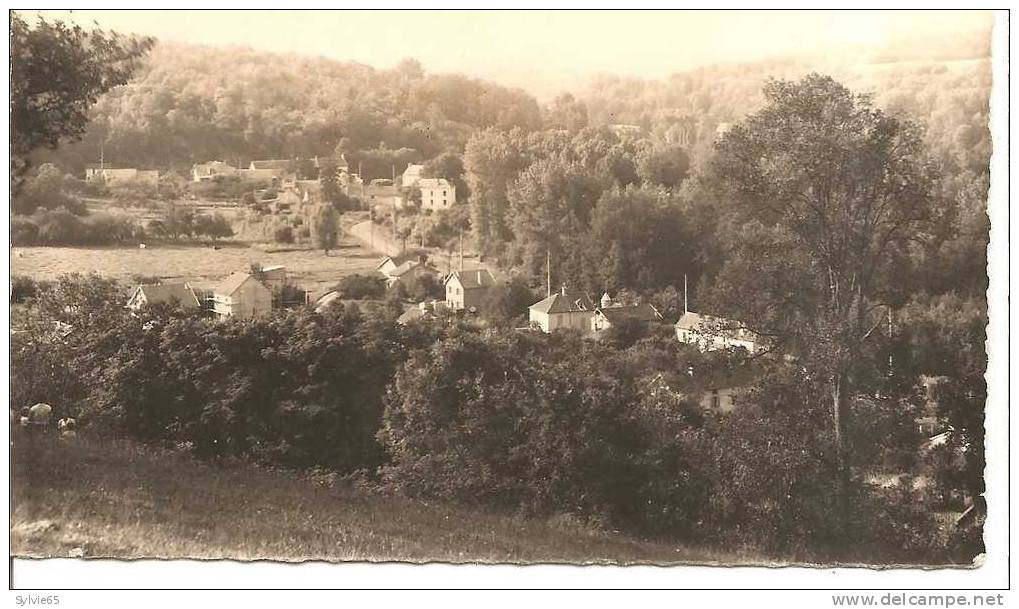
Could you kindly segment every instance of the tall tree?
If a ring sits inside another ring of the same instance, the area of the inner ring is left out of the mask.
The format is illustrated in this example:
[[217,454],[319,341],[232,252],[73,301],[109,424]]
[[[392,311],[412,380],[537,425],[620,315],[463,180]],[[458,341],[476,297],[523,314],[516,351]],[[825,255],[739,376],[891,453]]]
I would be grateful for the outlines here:
[[11,134],[10,138],[12,178],[15,186],[30,164],[29,154],[39,147],[56,148],[62,140],[73,140],[81,137],[88,121],[88,111],[102,93],[127,82],[137,68],[139,60],[153,44],[152,38],[125,38],[116,33],[97,30],[87,31],[76,25],[69,26],[59,21],[51,23],[40,17],[33,26],[16,13],[12,13],[10,23],[11,47]]
[[892,117],[875,108],[867,96],[855,94],[830,77],[812,74],[797,82],[772,81],[764,88],[766,107],[730,129],[717,144],[712,173],[735,200],[740,214],[752,225],[739,241],[737,255],[724,267],[718,280],[718,291],[730,312],[774,335],[809,367],[813,376],[826,379],[832,434],[842,478],[848,479],[843,439],[848,405],[869,374],[877,370],[865,356],[868,342],[889,307],[902,300],[893,277],[903,262],[905,248],[926,230],[935,206],[938,175],[915,126]]
[[313,224],[313,236],[316,246],[322,249],[327,256],[329,250],[335,248],[337,243],[339,226],[338,221],[338,215],[334,207],[330,204],[326,204],[321,206],[315,217]]

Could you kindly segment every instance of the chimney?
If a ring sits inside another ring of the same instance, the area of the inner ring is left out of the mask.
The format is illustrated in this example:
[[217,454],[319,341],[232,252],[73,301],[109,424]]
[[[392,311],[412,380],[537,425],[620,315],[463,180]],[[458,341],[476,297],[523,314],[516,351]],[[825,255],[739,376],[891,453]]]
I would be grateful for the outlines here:
[[561,293],[562,295],[566,295],[566,287],[564,283],[561,287]]
[[478,270],[477,271],[477,281],[480,286],[482,283],[482,273],[480,269]]

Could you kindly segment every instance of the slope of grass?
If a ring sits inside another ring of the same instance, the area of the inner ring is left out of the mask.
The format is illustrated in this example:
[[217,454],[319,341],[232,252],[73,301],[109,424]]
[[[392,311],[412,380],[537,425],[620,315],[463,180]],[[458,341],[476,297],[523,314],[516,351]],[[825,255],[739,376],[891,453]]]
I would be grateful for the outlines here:
[[247,463],[222,465],[199,462],[181,454],[123,442],[111,443],[81,437],[70,444],[44,438],[31,444],[23,436],[15,441],[12,487],[11,542],[15,556],[145,557],[355,561],[546,562],[646,562],[655,563],[732,561],[737,558],[672,545],[641,541],[612,533],[591,530],[565,519],[535,520],[473,512],[461,508],[371,493],[328,477],[267,470]]

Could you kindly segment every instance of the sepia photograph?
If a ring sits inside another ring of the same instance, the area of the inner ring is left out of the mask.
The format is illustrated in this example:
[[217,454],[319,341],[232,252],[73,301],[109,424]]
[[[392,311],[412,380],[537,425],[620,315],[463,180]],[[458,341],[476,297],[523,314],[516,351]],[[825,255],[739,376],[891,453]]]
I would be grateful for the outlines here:
[[[989,307],[990,195],[1008,183],[991,156],[1007,160],[1008,142],[992,130],[992,90],[1008,72],[992,37],[1007,34],[1007,14],[988,10],[14,10],[9,11],[9,511],[11,565],[136,563],[141,559],[384,565],[651,565],[682,569],[724,566],[979,571],[988,559],[989,496],[1004,502],[1009,488],[988,483],[989,312],[1003,338],[1008,328],[1004,299]],[[998,377],[995,408],[1007,412],[1006,378]]]

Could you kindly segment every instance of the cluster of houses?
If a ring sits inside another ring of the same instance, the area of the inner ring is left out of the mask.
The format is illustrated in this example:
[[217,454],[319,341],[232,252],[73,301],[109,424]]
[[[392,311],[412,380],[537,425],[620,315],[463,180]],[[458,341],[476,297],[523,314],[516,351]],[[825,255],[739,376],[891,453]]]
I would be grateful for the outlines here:
[[267,313],[273,310],[307,302],[306,294],[303,302],[288,302],[286,288],[289,284],[285,267],[281,265],[260,267],[257,272],[247,271],[234,272],[211,289],[196,288],[188,282],[139,285],[132,293],[126,305],[129,309],[137,311],[146,306],[163,303],[190,309],[202,309],[219,318],[232,317],[246,319]]
[[[379,206],[400,210],[407,207],[411,204],[407,199],[408,193],[416,191],[420,193],[419,208],[425,211],[436,211],[450,208],[457,202],[455,185],[444,178],[432,178],[422,177],[424,166],[420,164],[409,164],[402,174],[394,179],[374,179],[366,185],[356,173],[353,180],[347,183],[353,185],[354,189],[347,188],[347,195],[358,196],[372,208]],[[345,183],[341,178],[341,185]]]
[[[424,166],[420,164],[409,164],[401,175],[392,179],[375,179],[365,182],[358,171],[351,171],[347,159],[342,154],[339,158],[287,159],[254,160],[245,168],[239,168],[219,160],[196,164],[192,168],[192,180],[197,183],[235,177],[251,183],[267,183],[282,190],[281,194],[294,193],[305,201],[316,196],[320,191],[320,180],[299,180],[295,169],[296,165],[305,162],[319,174],[324,166],[335,166],[337,182],[347,196],[358,198],[371,208],[379,206],[397,209],[408,207],[407,193],[414,190],[420,191],[420,209],[431,211],[451,208],[456,202],[456,190],[454,185],[444,178],[432,178],[422,177]],[[285,199],[281,196],[277,211],[285,213],[298,201]]]

